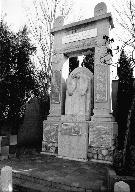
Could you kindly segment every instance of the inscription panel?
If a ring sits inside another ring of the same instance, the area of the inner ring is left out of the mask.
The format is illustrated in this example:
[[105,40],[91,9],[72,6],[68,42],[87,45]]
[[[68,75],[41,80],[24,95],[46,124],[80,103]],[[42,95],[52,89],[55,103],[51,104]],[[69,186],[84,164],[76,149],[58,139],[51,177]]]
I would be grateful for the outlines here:
[[61,135],[67,135],[74,136],[81,135],[81,126],[80,128],[79,124],[73,123],[62,123]]
[[80,50],[82,50],[90,48],[97,46],[97,39],[95,38],[90,38],[92,39],[87,39],[79,41],[73,42],[66,44],[64,44],[62,48],[62,52],[66,54],[67,53],[68,55],[68,53]]
[[64,36],[62,39],[62,44],[65,44],[77,41],[80,41],[81,40],[90,38],[98,36],[97,35],[97,28],[93,28],[95,29],[92,29],[76,33],[75,33],[68,35]]

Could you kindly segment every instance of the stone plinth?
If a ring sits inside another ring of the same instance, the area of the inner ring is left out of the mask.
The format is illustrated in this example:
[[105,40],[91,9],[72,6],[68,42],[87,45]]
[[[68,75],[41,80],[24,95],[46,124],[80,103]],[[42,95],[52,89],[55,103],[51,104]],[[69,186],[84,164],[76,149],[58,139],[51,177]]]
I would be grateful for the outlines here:
[[113,162],[113,152],[115,145],[115,141],[117,134],[117,124],[116,122],[106,121],[91,121],[89,124],[89,140],[88,155],[89,159],[97,160],[98,161]]
[[85,121],[73,121],[66,117],[64,122],[64,115],[63,117],[58,132],[58,157],[64,158],[81,161],[86,161],[87,159],[88,140],[88,123]]

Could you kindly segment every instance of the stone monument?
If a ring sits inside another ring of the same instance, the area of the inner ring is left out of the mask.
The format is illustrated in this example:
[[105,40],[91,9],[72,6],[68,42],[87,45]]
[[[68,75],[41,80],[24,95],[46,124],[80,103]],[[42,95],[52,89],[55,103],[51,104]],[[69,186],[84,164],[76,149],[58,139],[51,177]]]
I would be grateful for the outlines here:
[[64,158],[86,161],[87,160],[88,138],[88,122],[86,121],[90,120],[91,114],[91,94],[93,75],[87,68],[83,67],[79,67],[75,69],[74,69],[67,79],[67,85],[65,107],[65,115],[61,115],[61,125],[59,129],[58,138],[58,156]]
[[78,67],[72,72],[67,80],[67,88],[66,95],[65,110],[65,114],[68,115],[76,115],[87,116],[87,120],[91,119],[90,118],[91,106],[91,92],[92,76],[93,76],[92,74],[87,68],[83,67]]
[[[43,153],[56,154],[61,157],[86,160],[88,154],[89,160],[112,162],[114,146],[114,141],[117,134],[117,125],[111,113],[111,99],[110,64],[106,65],[101,59],[106,53],[107,47],[105,40],[103,37],[104,35],[109,36],[109,31],[114,27],[111,13],[107,13],[107,5],[103,2],[96,5],[94,11],[94,17],[92,18],[64,25],[64,19],[62,16],[57,18],[54,23],[54,26],[51,32],[54,37],[54,43],[52,61],[52,69],[53,73],[52,78],[51,103],[50,108],[50,113],[47,119],[43,124],[43,136],[42,149]],[[63,65],[67,62],[68,58],[81,55],[86,55],[89,50],[94,49],[94,91],[94,104],[93,115],[91,118],[90,108],[91,110],[91,92],[89,86],[89,80],[88,75],[91,79],[91,74],[89,75],[79,69],[75,69],[69,77],[67,81],[67,89],[64,95],[64,92],[61,73]],[[66,93],[66,101],[62,100],[63,98]],[[63,102],[65,105],[65,115],[64,115]],[[68,146],[65,153],[65,147]]]

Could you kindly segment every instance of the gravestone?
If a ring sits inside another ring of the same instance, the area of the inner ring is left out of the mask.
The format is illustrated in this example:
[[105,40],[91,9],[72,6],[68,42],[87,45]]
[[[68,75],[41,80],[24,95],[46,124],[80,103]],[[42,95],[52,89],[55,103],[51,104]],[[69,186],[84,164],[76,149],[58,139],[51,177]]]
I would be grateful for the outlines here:
[[120,182],[116,182],[114,185],[114,192],[130,192],[130,186],[126,183],[122,181],[118,181]]
[[6,166],[2,168],[1,171],[1,188],[2,192],[12,192],[13,191],[12,180],[12,168],[8,166]]
[[[105,3],[100,3],[95,6],[94,13],[94,17],[92,18],[64,25],[64,19],[62,16],[57,18],[54,23],[54,26],[51,32],[54,37],[54,41],[52,61],[52,69],[53,73],[52,78],[52,87],[50,113],[47,119],[43,124],[43,146],[42,151],[46,152],[50,154],[54,153],[58,153],[58,156],[76,159],[85,159],[88,151],[90,159],[104,161],[112,161],[113,158],[114,142],[117,135],[117,125],[111,113],[111,102],[110,62],[107,66],[101,59],[106,53],[107,49],[105,41],[103,38],[104,35],[109,36],[109,31],[114,27],[111,13],[107,13],[107,8]],[[67,88],[66,93],[64,93],[65,89],[63,85],[62,74],[62,67],[68,60],[68,58],[76,56],[85,55],[93,49],[95,54],[94,59],[94,103],[93,116],[90,112],[91,108],[90,104],[91,104],[90,86],[87,74],[83,73],[78,75],[75,70],[69,77],[67,81]],[[66,99],[63,101],[63,95],[66,95]],[[81,144],[76,147],[76,143],[80,142]],[[66,152],[64,151],[66,146],[70,146],[66,148]],[[72,139],[73,135],[75,135],[73,141]],[[85,153],[81,153],[84,149]],[[81,141],[81,136],[84,137]],[[72,150],[72,155],[69,154]],[[65,115],[64,114],[65,109]]]

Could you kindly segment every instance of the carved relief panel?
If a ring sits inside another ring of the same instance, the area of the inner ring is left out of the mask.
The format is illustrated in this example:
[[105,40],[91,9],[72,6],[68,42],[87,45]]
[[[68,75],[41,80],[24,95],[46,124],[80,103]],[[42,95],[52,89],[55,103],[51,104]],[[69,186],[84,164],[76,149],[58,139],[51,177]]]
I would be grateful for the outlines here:
[[51,90],[51,103],[60,103],[60,94],[61,80],[61,76],[60,71],[54,70],[56,71],[53,71],[52,79]]

